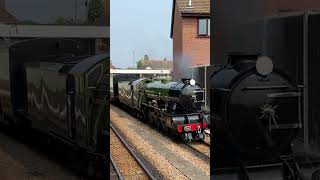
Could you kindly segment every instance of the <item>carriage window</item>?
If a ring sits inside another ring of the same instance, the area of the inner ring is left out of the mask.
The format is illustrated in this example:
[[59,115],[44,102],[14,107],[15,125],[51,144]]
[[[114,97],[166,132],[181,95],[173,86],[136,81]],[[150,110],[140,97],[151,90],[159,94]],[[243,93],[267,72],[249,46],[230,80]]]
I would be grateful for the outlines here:
[[101,77],[103,73],[103,69],[101,65],[99,65],[99,66],[90,72],[89,71],[88,80],[88,87],[94,88],[94,86],[95,88],[97,84],[101,78]]

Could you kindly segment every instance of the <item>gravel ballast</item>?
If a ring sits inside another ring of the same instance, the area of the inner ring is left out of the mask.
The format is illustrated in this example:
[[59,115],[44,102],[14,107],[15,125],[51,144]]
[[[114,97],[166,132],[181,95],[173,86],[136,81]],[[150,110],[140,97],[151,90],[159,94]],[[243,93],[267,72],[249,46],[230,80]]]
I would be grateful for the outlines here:
[[210,163],[197,156],[180,143],[167,136],[166,136],[155,130],[145,123],[141,122],[115,106],[111,105],[110,115],[112,124],[118,129],[134,149],[149,166],[157,175],[157,178],[166,179],[210,179]]
[[112,157],[116,164],[120,173],[124,179],[139,179],[143,180],[144,179],[148,179],[148,177],[144,171],[132,156],[130,153],[122,143],[120,140],[112,130],[110,130],[110,152]]

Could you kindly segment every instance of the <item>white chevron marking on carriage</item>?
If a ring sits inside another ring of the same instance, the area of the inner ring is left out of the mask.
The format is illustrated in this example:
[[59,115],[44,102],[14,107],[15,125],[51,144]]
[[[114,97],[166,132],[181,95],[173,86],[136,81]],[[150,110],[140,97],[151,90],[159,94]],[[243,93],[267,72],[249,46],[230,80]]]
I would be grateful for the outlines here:
[[[28,98],[30,98],[35,105],[38,110],[44,109],[43,108],[44,104],[44,100],[45,100],[49,108],[49,110],[56,114],[59,114],[59,117],[63,117],[66,116],[67,112],[67,105],[65,105],[61,112],[60,109],[61,111],[60,105],[57,105],[57,107],[54,107],[50,102],[45,88],[42,88],[42,91],[41,102],[39,102],[38,103],[37,98],[34,92],[32,92],[28,94]],[[81,119],[81,122],[84,123],[86,122],[86,118],[85,117],[79,108],[75,108],[75,113],[76,119]],[[68,102],[69,103],[70,103],[69,99]]]

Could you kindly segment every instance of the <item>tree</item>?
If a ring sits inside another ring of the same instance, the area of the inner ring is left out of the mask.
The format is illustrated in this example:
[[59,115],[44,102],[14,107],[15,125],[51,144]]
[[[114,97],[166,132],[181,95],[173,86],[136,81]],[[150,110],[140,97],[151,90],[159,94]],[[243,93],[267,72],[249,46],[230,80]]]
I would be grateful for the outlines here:
[[84,21],[80,19],[76,19],[68,17],[59,17],[55,20],[54,24],[65,25],[80,24],[85,24],[85,22]]
[[30,20],[22,20],[24,21],[19,21],[19,24],[26,25],[37,25],[40,23]]
[[149,60],[149,56],[147,54],[145,55],[144,56],[144,60]]
[[54,24],[58,24],[63,25],[73,24],[72,19],[71,18],[59,17],[55,20]]
[[104,9],[103,6],[104,5],[103,0],[90,0],[89,4],[88,13],[88,18],[90,22],[95,22],[97,18],[101,17],[103,14]]
[[141,69],[143,66],[143,59],[142,59],[138,61],[137,64],[137,69]]

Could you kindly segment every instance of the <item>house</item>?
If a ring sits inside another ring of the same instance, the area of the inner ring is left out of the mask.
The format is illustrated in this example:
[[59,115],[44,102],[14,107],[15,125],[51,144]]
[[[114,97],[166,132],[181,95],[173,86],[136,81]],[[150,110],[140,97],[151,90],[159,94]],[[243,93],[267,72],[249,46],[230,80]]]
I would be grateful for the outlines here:
[[171,27],[171,32],[170,36],[173,40],[173,78],[177,80],[181,78],[181,73],[184,69],[197,66],[201,66],[210,64],[210,0],[173,0],[172,14]]
[[173,66],[173,62],[168,60],[165,58],[162,60],[155,60],[147,58],[148,59],[144,58],[138,62],[138,69],[155,70],[172,70]]

